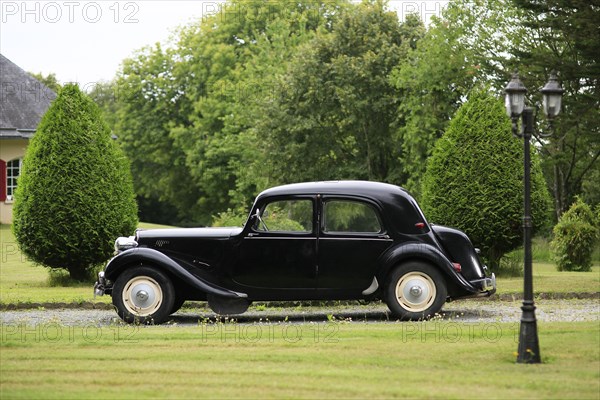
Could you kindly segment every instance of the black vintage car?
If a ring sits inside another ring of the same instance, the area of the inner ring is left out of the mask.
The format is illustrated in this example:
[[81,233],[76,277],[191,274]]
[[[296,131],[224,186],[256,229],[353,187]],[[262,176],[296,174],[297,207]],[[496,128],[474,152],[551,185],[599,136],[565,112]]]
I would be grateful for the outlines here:
[[244,313],[252,301],[383,299],[395,317],[407,320],[422,319],[439,312],[446,300],[492,294],[496,290],[495,275],[488,276],[469,238],[462,231],[428,223],[416,202],[403,188],[387,184],[359,181],[340,181],[292,184],[267,189],[257,197],[244,227],[138,230],[134,236],[115,240],[116,255],[100,274],[94,290],[97,295],[110,294],[119,316],[127,322],[159,323],[178,310],[185,300],[206,300],[213,311],[220,315]]

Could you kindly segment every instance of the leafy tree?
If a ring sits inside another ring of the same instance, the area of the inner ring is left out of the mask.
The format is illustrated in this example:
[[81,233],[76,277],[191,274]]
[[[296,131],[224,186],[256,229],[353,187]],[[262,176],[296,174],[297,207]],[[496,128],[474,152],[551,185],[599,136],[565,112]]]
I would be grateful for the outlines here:
[[87,94],[98,106],[102,112],[104,119],[116,137],[115,127],[117,122],[117,117],[119,109],[118,100],[118,89],[117,84],[113,81],[108,82],[106,81],[100,81],[93,84]]
[[114,129],[124,149],[132,160],[136,191],[143,199],[142,204],[166,203],[179,212],[179,220],[187,224],[209,224],[211,215],[250,201],[249,193],[255,194],[262,176],[257,150],[263,143],[248,130],[260,116],[259,99],[269,94],[275,71],[282,69],[297,45],[307,41],[319,27],[325,28],[336,15],[339,2],[315,3],[266,2],[251,0],[234,0],[223,4],[222,11],[179,29],[169,49],[158,46],[142,49],[132,58],[125,60],[116,80],[118,95],[118,116]]
[[47,87],[56,93],[61,89],[61,86],[59,82],[54,73],[49,74],[45,76],[41,73],[30,73],[32,72],[28,73],[32,76]]
[[[197,199],[193,188],[182,186],[178,180],[176,185],[167,178],[178,179],[181,175],[181,168],[177,167],[175,150],[169,146],[168,123],[164,123],[162,136],[155,134],[133,146],[131,134],[139,134],[131,128],[141,126],[145,123],[157,130],[157,123],[151,123],[165,117],[161,112],[163,105],[156,102],[147,103],[138,108],[141,104],[139,97],[134,96],[129,90],[141,90],[136,85],[135,76],[128,76],[124,79],[118,79],[108,82],[98,82],[94,84],[88,94],[101,109],[104,118],[121,148],[128,152],[128,158],[133,161],[134,186],[138,205],[138,215],[141,220],[162,224],[183,225],[193,210],[192,206]],[[160,147],[168,153],[160,154],[160,157],[151,157],[158,146],[157,141],[165,141]],[[143,52],[149,54],[150,48],[141,50],[138,54]],[[153,178],[160,176],[160,179],[148,179],[151,173]],[[140,126],[138,118],[144,121]],[[144,110],[148,112],[141,114],[137,113]],[[176,191],[172,187],[181,189]]]
[[470,0],[451,1],[444,10],[441,18],[433,18],[429,27],[406,57],[394,70],[390,80],[399,91],[402,99],[398,106],[397,136],[402,148],[401,162],[405,169],[406,177],[405,187],[419,198],[421,187],[421,180],[425,171],[426,161],[431,154],[435,143],[443,134],[456,111],[463,104],[472,88],[482,84],[491,85],[499,92],[506,83],[505,67],[512,68],[506,57],[513,41],[525,33],[518,23],[518,11],[504,0],[485,0],[474,2]]
[[[542,87],[550,70],[557,70],[565,92],[563,100],[563,111],[555,123],[556,134],[543,144],[544,167],[555,199],[555,211],[557,219],[574,200],[575,196],[583,191],[590,200],[597,201],[597,178],[600,171],[600,103],[600,65],[598,55],[600,47],[600,5],[599,1],[577,0],[512,0],[523,12],[521,22],[530,33],[524,36],[521,42],[515,42],[511,53],[519,64],[526,86],[533,88]],[[533,100],[539,101],[538,94]]]
[[[490,267],[497,270],[501,256],[518,247],[522,238],[522,231],[523,165],[522,142],[512,137],[510,121],[506,117],[503,104],[488,93],[481,91],[474,91],[468,100],[456,113],[443,137],[439,139],[427,164],[427,169],[423,179],[422,199],[421,203],[428,218],[433,222],[456,227],[465,231],[481,250]],[[535,230],[544,227],[548,221],[551,204],[536,152],[532,151],[532,214]]]
[[191,173],[187,165],[184,152],[175,142],[171,134],[171,127],[177,124],[186,124],[191,113],[191,106],[183,94],[186,90],[186,82],[175,78],[174,73],[178,61],[173,49],[163,50],[159,44],[139,50],[132,58],[125,60],[110,93],[116,97],[116,120],[113,128],[119,143],[131,161],[135,189],[142,205],[149,205],[140,210],[145,214],[157,207],[160,214],[171,215],[175,209],[175,220],[159,222],[177,223],[194,221],[198,212],[198,200],[201,196],[200,191],[193,181]]
[[[538,142],[546,174],[556,198],[555,207],[558,216],[573,195],[581,192],[593,206],[600,196],[596,182],[600,173],[598,77],[596,55],[598,15],[595,4],[582,2],[519,0],[451,1],[440,19],[434,18],[427,31],[417,18],[410,17],[402,24],[381,0],[352,5],[344,0],[322,3],[258,2],[254,0],[234,0],[224,3],[221,11],[180,29],[170,48],[149,47],[124,62],[116,82],[117,108],[105,107],[117,120],[109,122],[132,161],[137,193],[153,212],[156,204],[168,204],[158,212],[164,216],[177,212],[180,222],[209,224],[210,215],[249,204],[251,196],[267,186],[294,180],[338,178],[342,177],[383,180],[404,185],[419,196],[421,178],[434,145],[472,89],[483,82],[500,95],[515,66],[530,89],[532,105],[540,100],[533,88],[543,86],[550,68],[558,69],[567,92],[564,112],[556,122],[557,132],[553,139]],[[102,103],[106,99],[95,90],[91,93]]]
[[600,163],[597,162],[590,170],[584,179],[582,183],[582,191],[581,195],[585,202],[591,205],[595,205],[600,208],[600,185],[597,183],[600,182]]
[[308,180],[351,178],[400,182],[401,168],[398,162],[398,146],[393,137],[391,125],[396,118],[398,92],[389,84],[389,74],[407,52],[422,28],[417,18],[412,16],[405,24],[400,24],[395,13],[388,11],[383,1],[364,2],[342,10],[339,19],[333,22],[332,33],[318,35],[296,53],[273,99],[264,108],[264,116],[255,128],[266,135],[266,148],[271,160],[270,167],[281,182]]
[[247,207],[256,193],[281,181],[272,164],[273,155],[269,151],[269,138],[262,127],[265,111],[277,97],[278,92],[285,89],[285,76],[289,71],[288,66],[297,53],[318,34],[329,34],[333,28],[333,22],[339,18],[341,10],[349,6],[343,0],[321,4],[315,3],[297,3],[299,11],[270,21],[263,34],[256,37],[252,59],[241,66],[237,95],[232,99],[233,111],[224,118],[223,132],[226,139],[223,143],[237,155],[228,158],[228,167],[235,176],[235,186],[229,190],[228,196],[231,203],[240,207]]
[[[273,78],[283,67],[292,53],[300,44],[308,41],[317,29],[325,29],[336,16],[339,2],[316,3],[258,2],[254,0],[236,0],[224,4],[224,12],[208,17],[199,25],[190,27],[183,32],[179,44],[179,57],[188,61],[179,65],[178,77],[193,77],[195,84],[189,86],[185,93],[186,97],[193,106],[194,112],[190,113],[188,123],[178,124],[170,131],[179,148],[185,152],[186,162],[195,184],[202,192],[199,203],[204,218],[215,212],[238,207],[240,201],[248,202],[247,193],[254,193],[264,174],[259,157],[261,147],[265,146],[264,135],[247,132],[262,116],[260,105],[263,98],[270,99],[272,89],[276,84]],[[237,180],[240,175],[246,179],[242,182]]]
[[99,109],[90,98],[81,92],[77,85],[69,84],[64,86],[40,122],[38,129],[27,150],[15,198],[13,229],[18,243],[23,253],[35,262],[51,268],[60,268],[68,270],[71,278],[81,281],[87,279],[91,269],[109,258],[113,251],[113,242],[116,237],[131,234],[137,226],[137,211],[128,162],[111,137],[110,129],[103,120]]
[[596,217],[590,207],[578,197],[575,202],[571,206],[561,217],[559,221],[553,230],[554,236],[551,245],[557,265],[558,271],[590,271],[592,264],[592,255],[599,238],[598,233],[599,230],[596,221]]
[[216,227],[241,227],[245,224],[248,219],[248,212],[244,209],[239,209],[233,210],[228,208],[226,211],[216,214],[213,218],[211,226]]
[[[554,0],[547,1],[533,0],[457,0],[449,3],[440,19],[433,18],[428,31],[407,60],[399,65],[392,77],[392,82],[403,94],[403,101],[399,103],[398,135],[402,144],[402,162],[407,171],[407,187],[418,196],[420,178],[424,171],[425,161],[431,152],[436,139],[441,136],[456,109],[463,103],[470,89],[484,81],[500,94],[514,69],[518,69],[525,84],[530,90],[528,102],[538,105],[542,102],[538,89],[544,85],[552,68],[557,70],[565,90],[563,114],[555,121],[556,133],[551,139],[539,141],[545,174],[555,199],[555,214],[558,218],[576,194],[581,193],[594,205],[599,197],[596,181],[600,170],[599,93],[600,70],[597,54],[600,43],[600,15],[598,2]],[[542,130],[544,121],[538,118]]]

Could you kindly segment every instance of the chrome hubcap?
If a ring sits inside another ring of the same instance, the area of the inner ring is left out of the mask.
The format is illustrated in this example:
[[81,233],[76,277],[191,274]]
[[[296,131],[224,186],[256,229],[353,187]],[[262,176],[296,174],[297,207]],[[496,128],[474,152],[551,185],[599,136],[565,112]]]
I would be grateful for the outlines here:
[[123,290],[123,302],[128,311],[139,316],[147,316],[152,314],[159,308],[162,303],[162,291],[160,285],[152,278],[145,276],[139,276],[131,279],[125,286]]
[[436,286],[432,279],[427,274],[417,271],[410,272],[401,277],[396,287],[396,296],[400,305],[409,312],[422,312],[426,310],[432,305],[435,300],[436,294]]
[[139,290],[136,294],[136,299],[135,303],[138,305],[144,304],[149,299],[149,295],[146,291],[142,290]]
[[414,286],[410,288],[410,295],[414,297],[418,297],[422,294],[423,290],[421,287],[417,286]]

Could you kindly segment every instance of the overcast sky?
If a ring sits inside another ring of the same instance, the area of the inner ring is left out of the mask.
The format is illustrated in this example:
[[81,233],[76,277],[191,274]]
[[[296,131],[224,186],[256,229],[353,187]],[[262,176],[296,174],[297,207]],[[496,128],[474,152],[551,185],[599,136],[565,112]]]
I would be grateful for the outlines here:
[[[77,82],[82,88],[101,80],[109,80],[113,78],[122,60],[130,56],[136,49],[159,42],[166,42],[175,28],[218,10],[221,1],[191,0],[138,0],[134,1],[118,0],[70,0],[44,1],[20,0],[10,1],[0,0],[0,53],[28,72],[47,74],[55,73],[60,83]],[[432,15],[439,15],[446,1],[419,0],[415,1],[395,0],[389,3],[397,10],[401,19],[410,11],[418,11],[427,19]]]

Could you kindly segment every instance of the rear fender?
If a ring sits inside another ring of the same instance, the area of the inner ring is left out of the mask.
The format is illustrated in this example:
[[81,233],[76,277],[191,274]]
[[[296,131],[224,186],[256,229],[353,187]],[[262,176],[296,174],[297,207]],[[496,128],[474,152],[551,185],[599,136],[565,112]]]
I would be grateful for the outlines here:
[[248,294],[233,291],[220,287],[211,283],[192,274],[176,262],[164,254],[153,249],[141,247],[124,251],[109,261],[104,271],[105,278],[114,282],[114,281],[124,270],[133,265],[145,264],[149,264],[178,278],[193,288],[201,291],[205,293],[228,298],[246,298]]
[[461,275],[456,272],[452,263],[445,255],[436,248],[426,243],[421,243],[413,242],[400,245],[392,248],[383,256],[377,276],[380,282],[385,282],[389,273],[396,266],[410,260],[421,260],[429,263],[439,268],[440,270],[449,281],[470,292],[474,293],[478,291],[474,286]]
[[465,233],[459,230],[439,225],[432,225],[432,229],[436,237],[453,261],[461,264],[462,268],[462,274],[470,281],[481,280],[486,277],[484,268],[471,241]]

